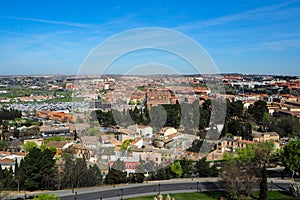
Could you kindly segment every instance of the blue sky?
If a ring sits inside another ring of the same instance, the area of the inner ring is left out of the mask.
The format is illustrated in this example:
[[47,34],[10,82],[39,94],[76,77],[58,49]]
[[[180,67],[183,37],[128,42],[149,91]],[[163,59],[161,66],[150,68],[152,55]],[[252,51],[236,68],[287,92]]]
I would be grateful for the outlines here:
[[[300,75],[300,1],[280,1],[276,0],[264,1],[259,0],[249,1],[234,0],[230,1],[179,1],[173,0],[153,1],[94,1],[90,0],[84,1],[75,0],[65,1],[1,0],[0,7],[0,75],[23,74],[76,74],[81,64],[92,49],[111,36],[127,30],[146,27],[161,27],[176,30],[192,38],[204,48],[212,58],[221,72],[228,72],[295,75]],[[176,65],[180,68],[185,69],[184,62],[174,59],[168,65]],[[134,56],[128,56],[132,59],[139,59],[144,57]],[[118,69],[111,69],[110,73],[118,73]],[[123,62],[130,63],[129,58]],[[116,63],[122,66],[122,61]]]

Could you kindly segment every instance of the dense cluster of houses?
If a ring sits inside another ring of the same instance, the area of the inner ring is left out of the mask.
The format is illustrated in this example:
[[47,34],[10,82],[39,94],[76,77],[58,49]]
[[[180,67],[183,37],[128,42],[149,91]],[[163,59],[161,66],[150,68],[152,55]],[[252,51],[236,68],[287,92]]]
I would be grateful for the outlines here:
[[[165,127],[158,131],[154,131],[151,126],[134,125],[119,128],[115,131],[104,130],[103,127],[97,129],[99,133],[92,136],[85,134],[90,127],[88,123],[85,122],[76,124],[76,128],[81,127],[79,139],[75,141],[49,142],[46,145],[56,147],[56,157],[60,158],[64,152],[71,152],[75,158],[83,158],[90,163],[97,163],[103,174],[107,174],[109,169],[118,158],[125,163],[125,170],[129,173],[134,173],[137,167],[141,162],[150,163],[155,167],[160,167],[171,164],[174,160],[184,158],[193,160],[197,160],[201,157],[206,156],[207,160],[221,160],[223,156],[224,152],[234,152],[238,148],[244,148],[248,145],[268,141],[273,141],[277,149],[284,144],[284,139],[280,138],[278,134],[274,132],[260,133],[262,132],[252,131],[250,141],[240,137],[226,138],[222,138],[215,141],[207,141],[214,143],[214,149],[209,153],[204,155],[199,152],[192,152],[188,151],[192,144],[199,136],[188,134],[183,130],[172,127]],[[111,78],[80,80],[80,84],[66,83],[66,90],[74,90],[76,94],[88,100],[106,102],[117,104],[123,99],[126,104],[132,103],[131,107],[142,104],[146,100],[148,108],[161,104],[174,104],[178,101],[182,101],[190,103],[196,100],[201,104],[205,100],[210,98],[211,89],[199,85],[204,82],[201,77],[180,77],[158,78],[149,82],[149,79],[131,76],[118,80]],[[229,95],[223,96],[231,101],[241,100],[246,108],[257,100],[261,99],[267,102],[269,113],[273,115],[289,115],[296,116],[300,121],[300,98],[293,95],[281,95],[278,93],[274,95],[260,94],[245,94],[241,93],[237,95]],[[297,92],[300,89],[299,80],[288,82],[269,80],[267,76],[264,81],[257,82],[253,81],[245,81],[241,76],[232,76],[223,77],[224,84],[238,88],[273,87],[270,89],[290,89]],[[36,117],[54,121],[58,121],[64,124],[74,124],[75,120],[74,116],[70,114],[62,112],[41,110],[36,112]],[[19,162],[27,154],[23,153],[18,153],[0,152],[0,163],[2,168],[13,167],[15,162]],[[45,124],[41,127],[40,131],[46,135],[65,132],[66,133],[72,132],[75,128],[61,125],[49,125]],[[35,142],[40,146],[43,142],[43,138],[25,140],[24,143],[31,141]],[[131,141],[125,146],[124,141]],[[192,86],[187,87],[183,84]],[[144,87],[137,89],[139,86]]]

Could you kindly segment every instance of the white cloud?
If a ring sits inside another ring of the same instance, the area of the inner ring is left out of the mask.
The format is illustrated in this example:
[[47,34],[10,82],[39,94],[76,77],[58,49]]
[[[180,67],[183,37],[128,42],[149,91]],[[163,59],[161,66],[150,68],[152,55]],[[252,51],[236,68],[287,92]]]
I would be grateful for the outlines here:
[[59,25],[71,26],[74,27],[86,28],[90,26],[90,24],[77,23],[65,21],[60,21],[50,20],[42,19],[30,18],[18,17],[8,16],[7,18],[15,19],[17,20],[30,21],[43,23]]
[[[300,2],[297,0],[293,0],[295,1],[289,1],[282,3],[270,6],[263,7],[235,14],[228,15],[210,19],[206,20],[202,20],[196,21],[178,26],[173,29],[179,30],[194,29],[217,26],[233,22],[246,21],[253,21],[259,19],[265,19],[271,15],[273,16],[277,15],[278,16],[279,15],[278,11],[282,8],[284,13],[280,13],[288,15],[290,13],[290,9],[283,9],[288,5],[293,3]],[[293,10],[298,9],[296,10],[300,9],[296,7],[296,8],[291,9]]]

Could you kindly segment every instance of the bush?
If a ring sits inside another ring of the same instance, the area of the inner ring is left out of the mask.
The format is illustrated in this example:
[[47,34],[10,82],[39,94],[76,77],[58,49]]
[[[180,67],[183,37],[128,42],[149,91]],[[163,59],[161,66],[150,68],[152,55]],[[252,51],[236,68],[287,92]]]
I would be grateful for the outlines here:
[[33,200],[60,200],[60,197],[54,194],[39,194],[39,195],[33,198]]
[[300,184],[295,182],[293,183],[291,183],[289,187],[289,190],[293,196],[294,197],[298,198],[299,196],[300,198]]

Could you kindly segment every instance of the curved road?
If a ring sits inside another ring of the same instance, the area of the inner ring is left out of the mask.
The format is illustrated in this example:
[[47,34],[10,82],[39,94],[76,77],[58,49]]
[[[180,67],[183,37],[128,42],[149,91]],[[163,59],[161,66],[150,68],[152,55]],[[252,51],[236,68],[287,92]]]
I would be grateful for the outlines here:
[[[72,200],[76,199],[76,195],[78,200],[91,200],[112,198],[113,199],[121,199],[121,197],[136,195],[139,196],[143,196],[147,194],[151,194],[153,193],[157,194],[161,192],[162,193],[164,193],[168,191],[186,191],[190,190],[191,192],[197,190],[197,183],[165,183],[163,184],[154,184],[144,185],[132,187],[121,187],[123,186],[113,188],[113,189],[101,191],[97,191],[92,193],[80,193],[80,191],[77,191],[77,195],[75,194],[74,194],[70,196],[63,196],[62,195],[61,200]],[[198,189],[205,190],[214,190],[219,189],[217,183],[210,182],[204,183],[200,183],[199,181],[198,185]]]
[[[115,186],[117,187],[110,186],[103,188],[94,188],[94,191],[78,190],[70,195],[62,196],[61,194],[61,200],[75,200],[73,199],[82,200],[98,200],[105,199],[109,200],[133,197],[165,193],[188,192],[221,190],[223,189],[219,185],[217,179],[208,179],[204,180],[202,179],[190,180],[182,181],[178,180],[172,181],[166,181],[146,183],[142,184],[123,185]],[[268,183],[268,188],[274,190],[278,190],[287,189],[291,181],[273,181]]]
[[[218,182],[218,178],[199,178],[195,179],[182,179],[163,181],[156,181],[140,184],[134,184],[122,185],[110,186],[87,188],[83,188],[71,190],[62,190],[47,192],[42,193],[54,193],[60,196],[62,200],[118,200],[124,198],[143,196],[157,194],[162,193],[166,193],[191,192],[212,190],[222,190],[222,186]],[[292,181],[288,180],[273,179],[268,181],[268,186],[269,190],[278,190],[287,189]],[[17,197],[25,197],[20,195]]]

